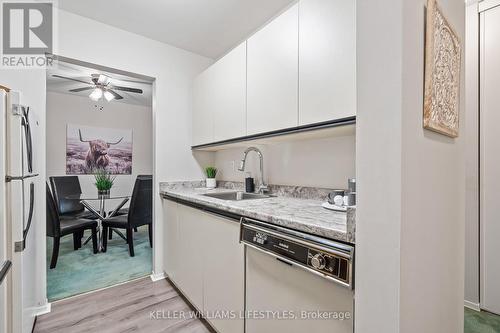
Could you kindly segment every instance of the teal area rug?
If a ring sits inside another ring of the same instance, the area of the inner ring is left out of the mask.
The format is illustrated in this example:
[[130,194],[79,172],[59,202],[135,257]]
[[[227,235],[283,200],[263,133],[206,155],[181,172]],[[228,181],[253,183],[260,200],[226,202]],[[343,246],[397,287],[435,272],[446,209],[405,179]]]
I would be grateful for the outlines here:
[[483,311],[480,312],[465,308],[464,317],[464,333],[496,333],[500,332],[500,316]]
[[[107,252],[103,253],[93,254],[91,241],[77,251],[73,251],[73,239],[71,235],[61,238],[59,255],[57,266],[53,269],[49,268],[50,260],[52,253],[52,238],[47,237],[47,296],[49,301],[53,301],[113,285],[151,274],[152,270],[152,250],[149,244],[148,231],[147,226],[142,226],[134,234],[134,241],[135,257],[129,257],[128,246],[124,240],[114,233],[112,240],[108,241]],[[85,235],[84,240],[91,234],[88,230]]]

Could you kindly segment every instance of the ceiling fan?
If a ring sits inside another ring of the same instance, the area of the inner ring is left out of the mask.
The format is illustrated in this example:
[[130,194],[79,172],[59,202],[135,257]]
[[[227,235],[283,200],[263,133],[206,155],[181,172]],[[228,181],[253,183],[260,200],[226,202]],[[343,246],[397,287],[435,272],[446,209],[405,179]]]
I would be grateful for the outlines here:
[[99,101],[103,96],[108,102],[114,99],[118,100],[124,98],[114,90],[143,94],[143,90],[136,88],[117,86],[111,84],[111,79],[109,76],[102,74],[91,74],[91,82],[87,82],[82,80],[63,76],[55,74],[51,76],[58,78],[74,81],[82,83],[89,85],[90,86],[78,88],[68,90],[71,92],[79,92],[87,90],[93,90],[88,97],[94,101]]

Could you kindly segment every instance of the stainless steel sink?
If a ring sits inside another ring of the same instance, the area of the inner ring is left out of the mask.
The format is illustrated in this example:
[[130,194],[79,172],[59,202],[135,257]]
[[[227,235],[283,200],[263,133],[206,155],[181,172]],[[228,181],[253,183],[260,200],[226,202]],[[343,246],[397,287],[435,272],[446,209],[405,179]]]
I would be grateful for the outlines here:
[[205,196],[218,199],[225,200],[239,201],[244,200],[261,199],[273,197],[270,195],[260,194],[241,192],[223,192],[221,193],[209,193],[203,194],[201,195]]

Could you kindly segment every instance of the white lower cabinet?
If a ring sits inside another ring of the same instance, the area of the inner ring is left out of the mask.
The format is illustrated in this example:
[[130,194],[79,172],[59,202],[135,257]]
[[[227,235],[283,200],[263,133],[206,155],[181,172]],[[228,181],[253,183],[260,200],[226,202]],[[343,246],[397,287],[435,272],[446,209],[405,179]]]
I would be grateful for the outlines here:
[[178,258],[179,262],[177,276],[174,281],[179,288],[184,292],[187,297],[199,310],[203,311],[203,254],[205,250],[203,243],[204,236],[202,230],[200,230],[201,222],[197,210],[193,208],[179,204],[177,207],[177,212],[179,231],[179,241],[177,245],[179,250]]
[[179,241],[178,212],[177,208],[178,204],[169,200],[162,200],[162,206],[164,215],[163,236],[165,246],[164,265],[165,272],[171,280],[176,280],[179,268],[179,259],[180,255],[179,250]]
[[240,315],[244,312],[244,253],[243,246],[239,242],[239,224],[234,221],[165,199],[163,204],[165,223],[165,269],[168,276],[191,302],[208,316],[207,319],[216,330],[221,333],[244,333],[244,322]]
[[[206,249],[203,285],[204,295],[204,309],[212,319],[208,319],[214,327],[220,332],[236,333],[244,331],[244,321],[241,317],[243,313],[244,305],[244,250],[243,245],[239,243],[239,225],[237,222],[213,215],[202,213],[207,237],[205,241]],[[229,319],[221,316],[236,316]]]

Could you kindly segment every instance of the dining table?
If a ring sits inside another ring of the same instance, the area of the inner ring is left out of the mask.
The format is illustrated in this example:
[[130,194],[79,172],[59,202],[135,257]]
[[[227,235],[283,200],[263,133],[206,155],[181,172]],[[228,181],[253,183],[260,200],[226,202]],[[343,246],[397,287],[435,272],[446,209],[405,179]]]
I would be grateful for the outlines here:
[[[102,223],[106,218],[110,218],[116,215],[119,211],[130,199],[131,195],[125,195],[118,193],[100,194],[96,191],[95,193],[87,193],[67,195],[64,198],[68,200],[74,200],[78,201],[89,211],[94,214],[98,223],[97,235],[98,243],[97,247],[99,252],[103,252]],[[121,200],[108,215],[106,212],[106,203],[111,200]],[[128,240],[119,229],[110,228],[119,236],[126,241]],[[91,235],[83,243],[85,246],[91,239]],[[94,207],[96,206],[100,207],[97,209]]]

